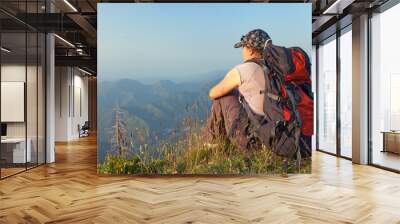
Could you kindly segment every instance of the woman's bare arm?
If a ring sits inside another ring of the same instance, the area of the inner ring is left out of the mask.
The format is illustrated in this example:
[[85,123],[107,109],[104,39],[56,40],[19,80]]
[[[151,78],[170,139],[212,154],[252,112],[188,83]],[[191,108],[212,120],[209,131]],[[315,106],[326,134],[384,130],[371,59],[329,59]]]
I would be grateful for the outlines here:
[[241,83],[240,78],[240,76],[237,70],[238,69],[231,69],[226,75],[222,81],[221,81],[216,85],[209,91],[209,97],[212,99],[216,99],[225,95],[232,91],[234,89],[239,87]]

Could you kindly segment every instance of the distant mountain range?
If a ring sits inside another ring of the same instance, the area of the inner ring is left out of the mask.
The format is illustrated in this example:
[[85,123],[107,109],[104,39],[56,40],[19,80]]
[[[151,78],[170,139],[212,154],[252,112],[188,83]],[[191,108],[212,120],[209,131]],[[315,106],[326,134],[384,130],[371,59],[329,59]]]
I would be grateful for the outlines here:
[[98,91],[98,133],[101,147],[99,158],[101,160],[105,153],[110,147],[109,141],[112,136],[112,132],[111,128],[115,122],[115,108],[119,108],[123,115],[122,118],[126,124],[127,132],[131,135],[134,140],[134,144],[153,144],[157,141],[169,138],[172,133],[178,134],[183,131],[182,124],[184,118],[189,118],[204,123],[210,111],[211,101],[208,97],[208,92],[212,86],[222,79],[224,73],[214,75],[212,79],[204,81],[178,83],[168,80],[164,80],[158,81],[152,84],[144,84],[138,81],[129,79],[123,79],[116,81],[109,81],[99,82]]

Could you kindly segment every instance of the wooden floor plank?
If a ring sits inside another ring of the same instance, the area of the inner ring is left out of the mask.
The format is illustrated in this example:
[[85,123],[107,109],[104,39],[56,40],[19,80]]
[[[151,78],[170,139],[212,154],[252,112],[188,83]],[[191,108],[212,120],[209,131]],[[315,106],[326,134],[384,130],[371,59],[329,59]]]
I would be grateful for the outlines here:
[[56,144],[56,163],[40,167],[0,181],[0,223],[400,223],[400,175],[368,166],[355,165],[348,161],[318,152],[314,152],[312,174],[308,175],[293,175],[286,178],[277,176],[231,177],[212,178],[206,177],[171,177],[153,178],[118,176],[113,177],[97,176],[96,171],[96,137],[90,137],[68,143]]

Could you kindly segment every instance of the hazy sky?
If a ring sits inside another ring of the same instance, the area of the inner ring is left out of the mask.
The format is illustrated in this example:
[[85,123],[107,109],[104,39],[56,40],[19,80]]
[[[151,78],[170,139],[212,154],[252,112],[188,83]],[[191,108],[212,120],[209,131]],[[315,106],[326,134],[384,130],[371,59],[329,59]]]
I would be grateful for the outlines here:
[[167,79],[179,82],[194,79],[201,79],[201,75],[215,71],[226,71],[241,62],[241,49],[236,49],[232,46],[240,40],[241,36],[253,29],[260,28],[267,31],[275,44],[289,46],[299,46],[311,54],[311,4],[265,4],[261,3],[201,4],[157,4],[151,3],[133,4],[123,3],[117,4],[99,3],[98,8],[98,76],[100,80],[114,80],[124,78],[134,79],[145,82],[153,82],[159,80]]

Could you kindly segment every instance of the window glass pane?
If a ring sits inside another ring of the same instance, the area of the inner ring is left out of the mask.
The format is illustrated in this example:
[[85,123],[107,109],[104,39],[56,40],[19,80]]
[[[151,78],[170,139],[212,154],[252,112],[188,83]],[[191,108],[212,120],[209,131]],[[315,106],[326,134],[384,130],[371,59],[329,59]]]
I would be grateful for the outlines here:
[[[37,166],[38,162],[38,140],[37,136],[38,132],[38,106],[37,108],[38,100],[38,58],[38,34],[35,30],[27,29],[27,67],[26,94],[27,128],[27,138],[28,150],[30,147],[30,160],[27,164],[28,169],[29,168]],[[39,12],[39,6],[37,1],[33,1],[31,2],[27,2],[26,12],[31,14]],[[34,18],[30,18],[32,22],[36,22]]]
[[392,8],[380,14],[375,15],[372,19],[372,69],[371,86],[372,90],[371,103],[371,119],[372,123],[371,127],[372,141],[372,163],[394,169],[400,170],[400,117],[399,104],[400,88],[399,84],[400,80],[400,71],[398,54],[400,51],[400,34],[397,29],[400,18],[400,3]]
[[30,159],[28,163],[28,168],[33,167],[37,165],[37,156],[38,158],[37,149],[37,131],[38,133],[37,118],[37,88],[38,70],[37,65],[38,61],[37,52],[38,38],[36,32],[28,32],[27,35],[28,40],[27,43],[28,52],[27,70],[27,83],[26,81],[27,89],[26,99],[27,107],[27,136],[28,150],[30,147]]
[[[0,177],[3,178],[35,166],[45,162],[45,73],[44,64],[45,66],[45,35],[31,26],[26,26],[25,24],[3,12],[0,12],[0,35],[1,55],[0,61],[1,71],[1,104],[0,108],[1,112],[2,136],[0,147]],[[30,22],[35,23],[37,18],[32,14],[45,12],[45,0],[36,0],[34,1],[0,1],[0,7],[5,9],[12,14],[23,17],[26,12]]]
[[352,156],[352,34],[351,30],[341,35],[340,40],[340,98],[340,109],[341,131],[341,155],[351,158]]
[[9,32],[5,33],[1,33],[1,48],[7,50],[1,50],[1,122],[2,126],[1,153],[1,173],[2,177],[8,176],[25,170],[26,161],[30,162],[30,149],[26,150],[29,145],[26,141],[25,98],[26,84],[26,32],[19,32],[13,33]]
[[45,60],[46,56],[45,51],[45,36],[43,33],[39,33],[38,57],[39,61],[38,66],[38,118],[38,164],[42,164],[45,163],[45,67]]
[[319,61],[318,66],[318,78],[319,82],[318,85],[318,113],[319,117],[318,126],[319,149],[332,153],[336,153],[336,41],[333,36],[332,40],[320,46],[318,50],[318,57]]

